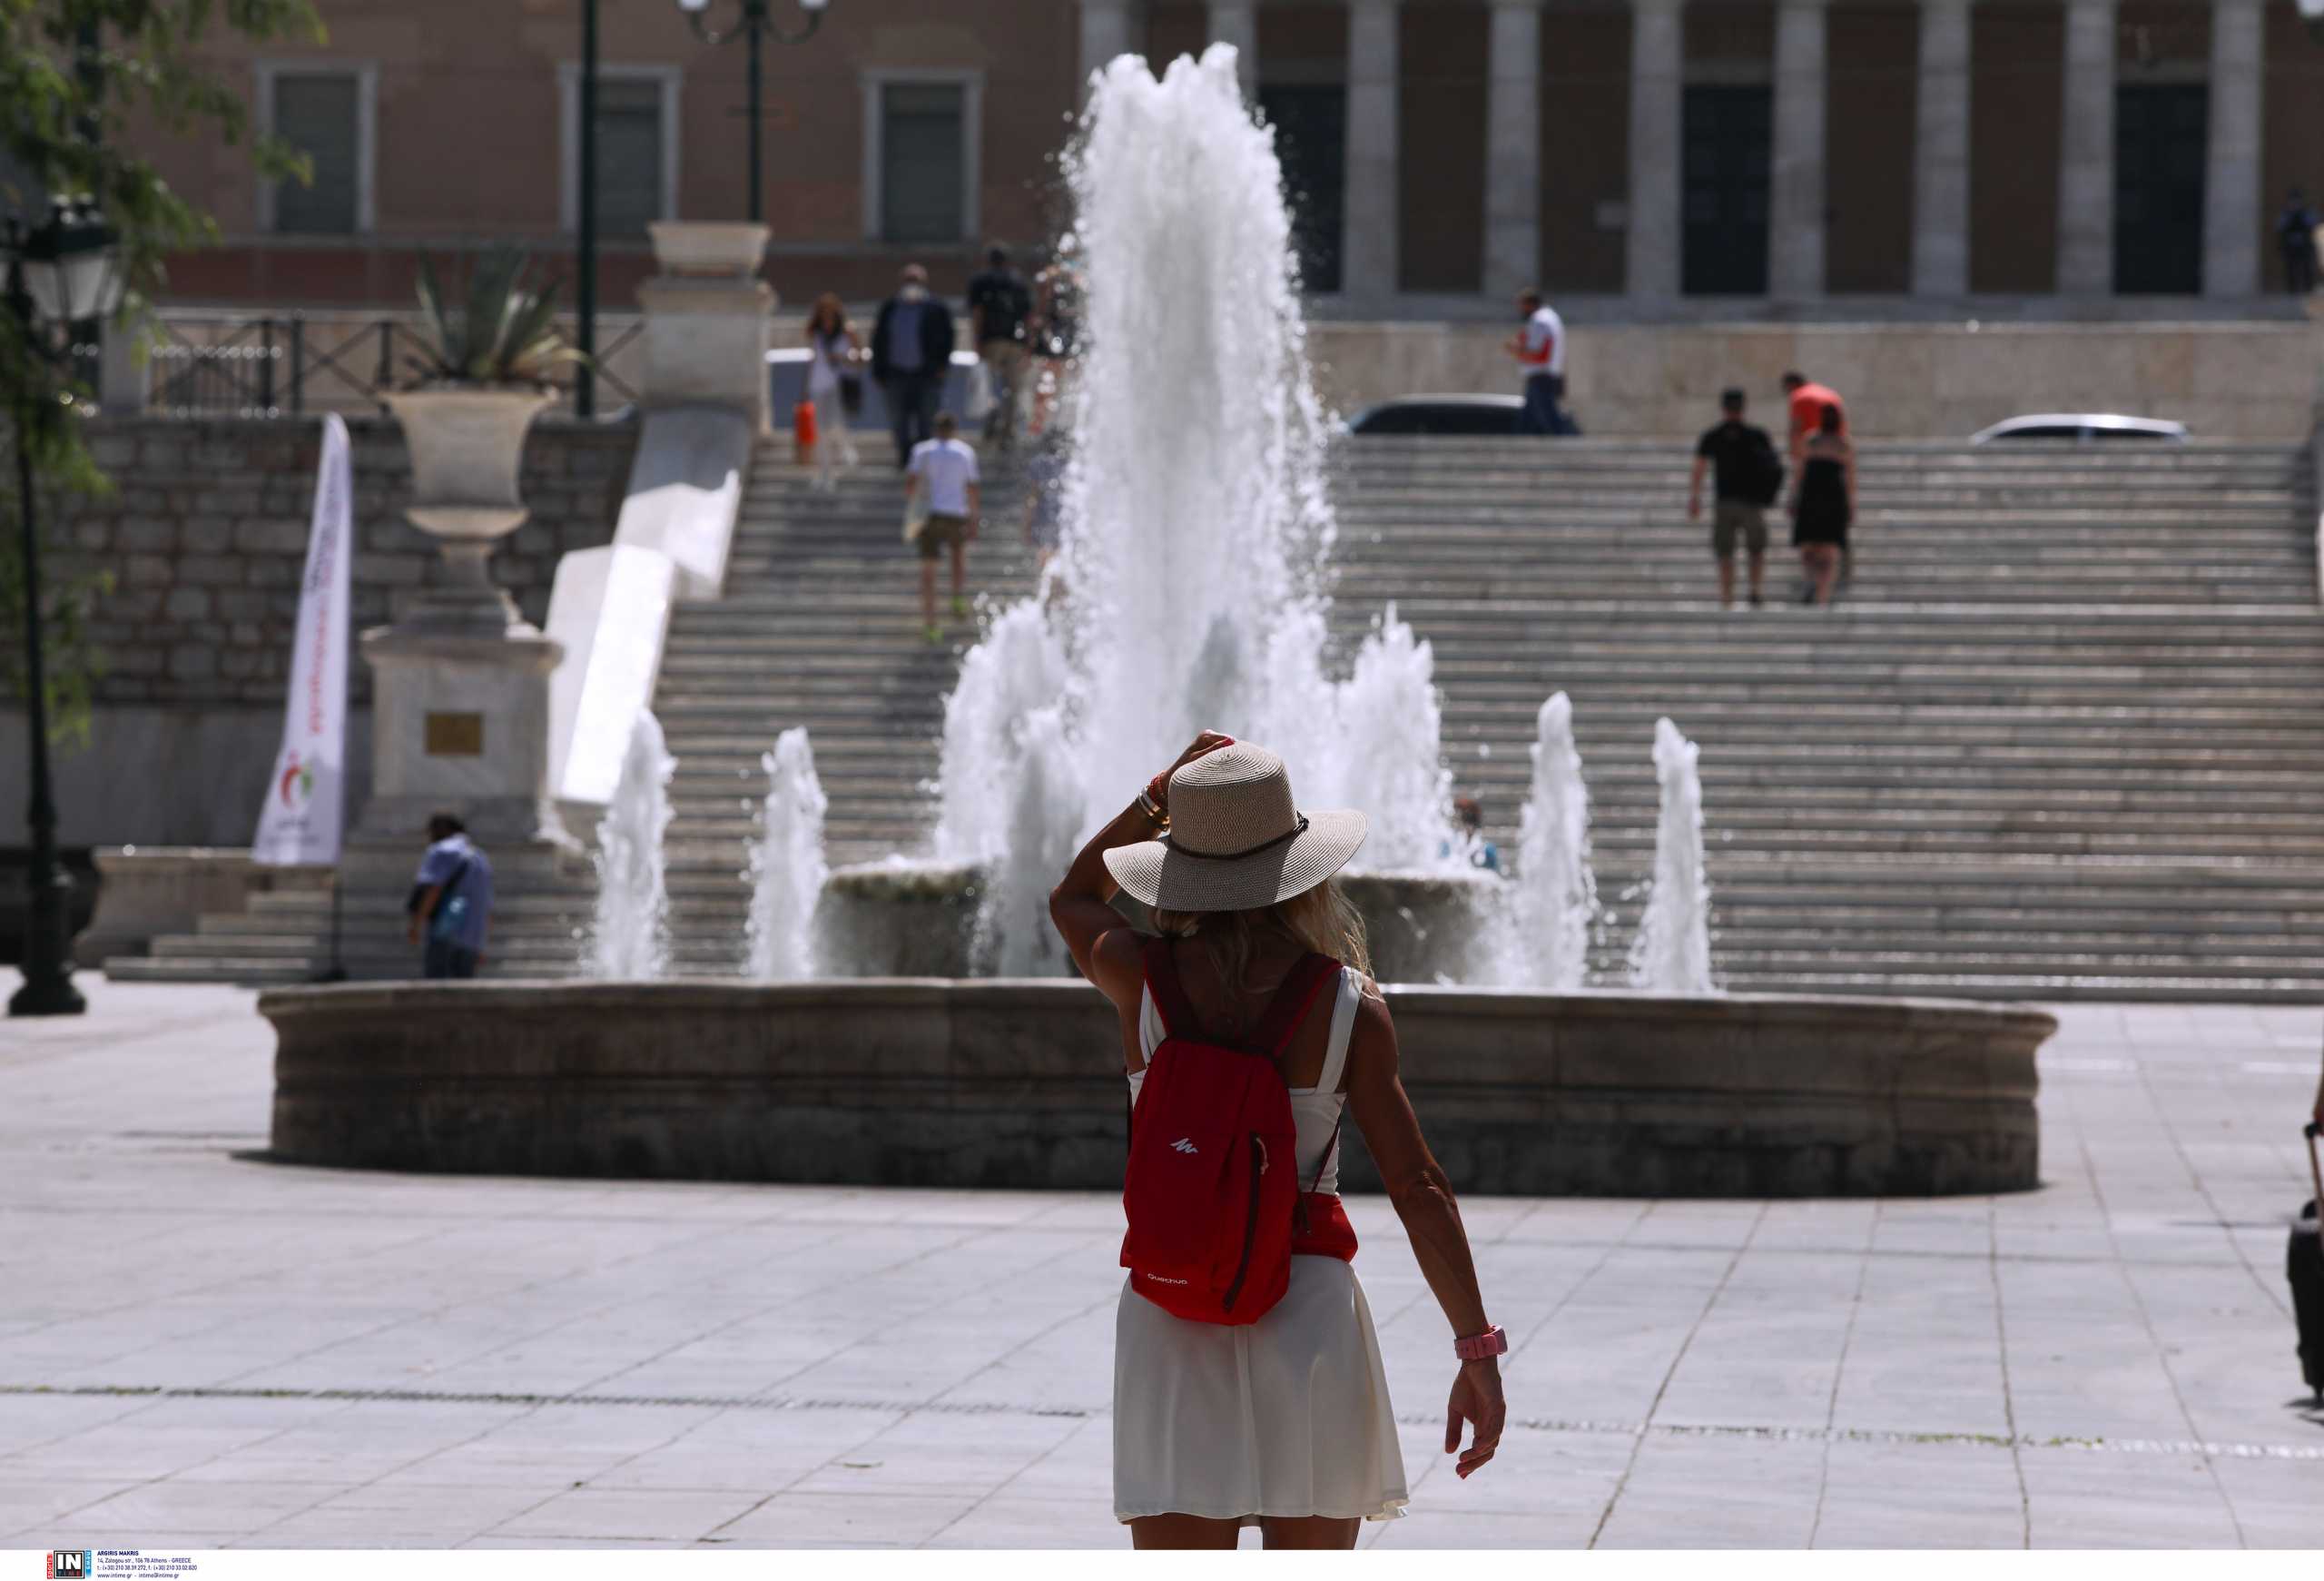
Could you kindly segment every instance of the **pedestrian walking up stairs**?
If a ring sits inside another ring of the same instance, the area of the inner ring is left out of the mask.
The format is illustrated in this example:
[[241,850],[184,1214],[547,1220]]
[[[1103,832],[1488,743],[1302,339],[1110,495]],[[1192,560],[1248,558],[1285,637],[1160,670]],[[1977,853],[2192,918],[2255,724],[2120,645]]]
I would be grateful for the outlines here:
[[[2112,448],[1866,444],[1853,588],[1829,612],[1790,603],[1797,576],[1778,527],[1765,608],[1718,608],[1705,527],[1686,522],[1683,442],[1348,440],[1334,462],[1340,525],[1334,640],[1349,651],[1390,599],[1435,648],[1449,765],[1508,851],[1526,788],[1534,713],[1547,693],[1569,691],[1592,797],[1600,888],[1614,915],[1597,964],[1617,981],[1652,857],[1657,794],[1649,754],[1654,718],[1667,713],[1700,744],[1718,971],[1734,991],[2299,1000],[2324,991],[2324,646],[2303,455],[2288,445]],[[781,728],[808,726],[826,791],[834,864],[914,850],[926,839],[941,707],[969,629],[938,650],[916,637],[914,567],[898,538],[892,479],[862,473],[825,498],[774,452],[760,458],[724,601],[684,608],[673,627],[657,707],[678,767],[671,866],[681,970],[733,971],[741,957],[746,851],[764,780],[758,760]],[[976,589],[1004,598],[1029,590],[1032,566],[1005,485],[970,559]]]

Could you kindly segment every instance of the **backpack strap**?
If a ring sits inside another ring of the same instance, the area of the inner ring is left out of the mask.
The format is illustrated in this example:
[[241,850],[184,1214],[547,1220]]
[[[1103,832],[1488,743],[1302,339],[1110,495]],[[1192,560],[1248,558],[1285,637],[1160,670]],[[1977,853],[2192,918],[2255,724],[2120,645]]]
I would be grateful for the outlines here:
[[1148,938],[1143,948],[1146,985],[1164,1025],[1166,1037],[1197,1039],[1201,1036],[1200,1022],[1184,993],[1171,951],[1171,941],[1166,937]]
[[1257,1028],[1250,1047],[1279,1061],[1324,983],[1335,977],[1341,967],[1333,958],[1311,952],[1296,962],[1281,984]]

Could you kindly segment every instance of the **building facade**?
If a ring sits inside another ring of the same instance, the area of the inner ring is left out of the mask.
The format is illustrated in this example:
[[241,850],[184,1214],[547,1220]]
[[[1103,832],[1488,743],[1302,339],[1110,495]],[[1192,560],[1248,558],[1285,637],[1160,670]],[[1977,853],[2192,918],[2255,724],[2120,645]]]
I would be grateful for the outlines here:
[[[1930,312],[1981,299],[2251,298],[2283,284],[2274,221],[2289,187],[2324,188],[2324,54],[2290,0],[833,0],[812,38],[764,54],[764,209],[774,232],[769,272],[790,300],[830,288],[856,300],[881,292],[907,257],[956,285],[989,238],[1039,251],[1064,219],[1055,161],[1088,72],[1122,52],[1160,63],[1217,40],[1237,44],[1247,92],[1277,129],[1311,290],[1349,314],[1449,316],[1495,311],[1528,282],[1618,318],[1754,311]],[[251,94],[254,120],[310,151],[313,185],[259,183],[239,152],[153,139],[165,174],[218,214],[227,243],[173,265],[177,301],[270,306],[406,303],[418,256],[514,238],[555,259],[570,254],[578,205],[580,0],[321,0],[330,38],[310,49],[229,51],[212,63]],[[675,1],[604,7],[597,130],[604,303],[621,307],[651,265],[643,227],[655,218],[739,219],[747,210],[745,47],[702,43]]]

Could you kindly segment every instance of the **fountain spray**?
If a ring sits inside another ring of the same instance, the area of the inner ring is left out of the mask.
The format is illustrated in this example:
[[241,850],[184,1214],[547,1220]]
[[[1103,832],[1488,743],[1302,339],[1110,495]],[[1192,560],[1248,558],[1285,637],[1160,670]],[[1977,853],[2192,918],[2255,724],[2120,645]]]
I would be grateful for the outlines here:
[[1584,985],[1590,931],[1600,910],[1590,861],[1590,805],[1573,736],[1571,700],[1562,690],[1546,699],[1537,715],[1537,739],[1531,749],[1531,790],[1522,810],[1514,893],[1518,933],[1524,956],[1522,983],[1555,992],[1569,992]]
[[[1284,756],[1306,804],[1364,807],[1374,832],[1360,860],[1367,870],[1458,869],[1431,650],[1389,609],[1337,684],[1326,677],[1326,570],[1336,529],[1324,479],[1327,422],[1310,376],[1290,222],[1272,134],[1246,107],[1231,48],[1216,46],[1155,77],[1137,57],[1120,57],[1099,73],[1066,169],[1077,218],[1061,252],[1082,277],[1085,339],[1064,403],[1072,451],[1063,487],[1057,598],[1007,610],[969,657],[946,712],[935,855],[985,870],[979,951],[1005,972],[1065,970],[1033,895],[1055,882],[1075,845],[1119,811],[1144,778],[1206,726],[1265,743]],[[1037,832],[1036,808],[1063,834]]]
[[668,974],[671,950],[664,841],[674,815],[668,787],[677,764],[665,748],[663,731],[652,711],[641,708],[635,722],[612,799],[598,829],[595,864],[599,882],[587,974],[607,980],[656,979]]
[[828,872],[822,840],[828,802],[818,777],[806,728],[795,727],[781,733],[773,750],[760,758],[770,785],[762,810],[760,837],[750,852],[751,902],[745,923],[746,975],[756,982],[805,979],[818,973],[815,915]]
[[1704,995],[1717,992],[1712,977],[1709,931],[1709,889],[1705,869],[1702,814],[1697,746],[1683,736],[1669,718],[1657,721],[1653,754],[1660,794],[1655,869],[1650,893],[1633,944],[1630,964],[1632,987],[1660,995]]

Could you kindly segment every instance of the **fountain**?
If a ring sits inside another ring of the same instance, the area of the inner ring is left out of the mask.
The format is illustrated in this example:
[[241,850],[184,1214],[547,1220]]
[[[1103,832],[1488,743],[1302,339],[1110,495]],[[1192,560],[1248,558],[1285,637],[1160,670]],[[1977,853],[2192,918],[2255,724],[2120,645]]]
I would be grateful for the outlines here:
[[1532,786],[1521,815],[1514,890],[1515,935],[1523,953],[1524,981],[1558,993],[1581,988],[1587,971],[1590,930],[1600,913],[1590,862],[1588,795],[1572,733],[1571,705],[1565,692],[1546,698],[1537,715],[1537,739],[1531,749]]
[[[1452,823],[1430,646],[1387,608],[1340,671],[1327,643],[1326,570],[1334,529],[1272,136],[1246,110],[1229,48],[1153,74],[1129,56],[1098,73],[1066,172],[1078,208],[1068,246],[1085,279],[1087,347],[1066,398],[1074,440],[1055,576],[1041,597],[1000,612],[967,660],[945,713],[936,830],[928,852],[832,873],[806,934],[820,855],[807,743],[778,742],[753,875],[753,974],[798,980],[362,985],[270,992],[260,1002],[279,1033],[272,1152],[282,1160],[366,1167],[912,1185],[1118,1189],[1123,1136],[1117,1013],[1087,985],[1069,981],[1041,901],[1077,844],[1203,726],[1265,742],[1283,754],[1310,805],[1364,806],[1374,832],[1346,889],[1368,917],[1404,1053],[1403,1072],[1443,1167],[1464,1191],[1632,1195],[1906,1194],[2024,1189],[2038,1180],[2034,1051],[2056,1023],[2037,1011],[1909,1002],[1709,995],[1700,822],[1692,747],[1665,721],[1658,743],[1665,828],[1642,974],[1655,993],[1576,991],[1592,911],[1585,800],[1564,697],[1543,707],[1516,885],[1469,867]],[[650,912],[667,769],[657,735],[635,757],[607,828],[635,857],[607,863],[629,912]],[[1354,1190],[1376,1180],[1353,1131],[1342,1167]],[[1476,934],[1492,917],[1502,948],[1487,955]]]
[[585,974],[600,979],[654,979],[667,974],[671,951],[664,839],[674,813],[667,789],[676,766],[666,749],[661,726],[650,710],[641,709],[636,716],[612,799],[598,829],[596,855],[598,892]]
[[823,854],[823,821],[828,803],[818,778],[807,731],[803,726],[782,732],[773,751],[761,756],[770,785],[762,808],[760,838],[750,853],[751,904],[745,921],[746,976],[759,983],[804,979],[817,975],[816,914],[828,871]]
[[1630,966],[1631,986],[1643,993],[1674,996],[1714,993],[1709,931],[1709,889],[1705,869],[1698,749],[1667,716],[1657,720],[1653,752],[1660,798],[1654,872],[1644,912],[1632,944]]
[[1156,78],[1128,56],[1099,74],[1082,136],[1064,163],[1078,215],[1070,243],[1086,280],[1088,345],[1067,400],[1073,450],[1064,488],[1058,588],[1004,611],[966,660],[945,718],[933,861],[875,864],[840,874],[851,931],[871,945],[845,970],[878,973],[894,966],[899,948],[881,946],[876,909],[892,904],[900,942],[924,918],[931,890],[951,883],[974,892],[951,961],[957,974],[1061,975],[1068,969],[1040,902],[1083,839],[1119,812],[1141,777],[1129,766],[1167,763],[1198,728],[1216,726],[1281,751],[1310,805],[1364,806],[1373,828],[1348,891],[1373,924],[1383,973],[1414,981],[1476,980],[1497,881],[1467,866],[1454,839],[1431,649],[1389,606],[1338,682],[1326,675],[1327,602],[1322,586],[1336,530],[1324,471],[1326,424],[1311,380],[1286,210],[1271,133],[1246,113],[1230,52],[1216,48]]

